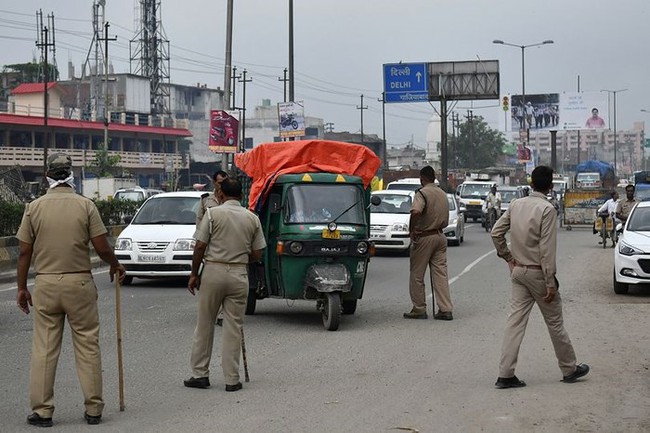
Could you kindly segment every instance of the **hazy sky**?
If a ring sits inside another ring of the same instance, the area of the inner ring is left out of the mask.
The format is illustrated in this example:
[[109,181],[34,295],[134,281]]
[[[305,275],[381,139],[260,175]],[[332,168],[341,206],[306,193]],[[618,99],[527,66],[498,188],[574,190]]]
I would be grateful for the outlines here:
[[[493,44],[495,38],[523,46],[552,38],[555,44],[525,49],[526,94],[576,91],[579,75],[582,91],[629,89],[617,95],[618,130],[631,128],[634,121],[650,120],[650,114],[639,111],[650,108],[650,30],[650,1],[644,0],[596,1],[570,0],[294,0],[295,70],[295,99],[304,101],[306,114],[334,123],[334,131],[360,131],[360,95],[364,93],[364,133],[382,134],[381,103],[377,101],[383,89],[382,64],[397,62],[429,62],[496,59],[500,62],[501,94],[521,94],[521,49]],[[246,68],[253,81],[247,84],[247,107],[258,105],[267,97],[274,104],[283,99],[283,83],[278,81],[288,63],[288,0],[236,0],[234,11],[233,62],[240,70]],[[162,22],[171,46],[171,82],[189,85],[203,83],[213,88],[223,87],[226,0],[162,0]],[[89,49],[92,37],[91,0],[3,0],[0,7],[0,65],[27,62],[35,55],[36,10],[55,14],[57,62],[63,78],[67,78],[67,61],[73,61],[78,73]],[[437,103],[386,104],[386,131],[388,144],[403,144],[413,138],[416,145],[423,146],[428,122]],[[111,43],[109,53],[116,72],[129,72],[129,41],[134,35],[134,13],[138,0],[106,0],[106,18],[111,24],[111,36],[117,35],[119,41]],[[503,113],[495,101],[458,102],[455,108],[464,116],[470,107],[496,128]],[[237,90],[238,100],[242,95],[240,83]]]

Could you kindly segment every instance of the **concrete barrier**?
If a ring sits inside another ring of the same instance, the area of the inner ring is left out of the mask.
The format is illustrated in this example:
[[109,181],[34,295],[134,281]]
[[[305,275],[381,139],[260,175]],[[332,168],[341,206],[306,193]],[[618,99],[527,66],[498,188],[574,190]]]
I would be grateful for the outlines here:
[[[8,282],[15,278],[19,252],[19,240],[14,236],[8,237],[0,237],[0,282]],[[127,225],[119,225],[117,226],[111,226],[107,227],[108,233],[108,239],[111,246],[114,246],[114,241]],[[93,267],[101,266],[103,262],[96,253],[91,244],[90,248],[91,262]],[[30,271],[30,276],[33,276],[33,267]]]

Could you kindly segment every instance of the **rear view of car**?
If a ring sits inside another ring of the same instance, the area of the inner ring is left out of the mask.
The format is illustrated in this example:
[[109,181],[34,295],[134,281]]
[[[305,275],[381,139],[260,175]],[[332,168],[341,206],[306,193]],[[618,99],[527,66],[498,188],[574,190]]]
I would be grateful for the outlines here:
[[185,192],[162,193],[152,196],[142,205],[130,223],[116,239],[114,250],[117,258],[125,266],[126,274],[124,284],[130,284],[134,277],[185,277],[190,275],[192,256],[195,243],[193,237],[197,212],[203,192],[189,191]]

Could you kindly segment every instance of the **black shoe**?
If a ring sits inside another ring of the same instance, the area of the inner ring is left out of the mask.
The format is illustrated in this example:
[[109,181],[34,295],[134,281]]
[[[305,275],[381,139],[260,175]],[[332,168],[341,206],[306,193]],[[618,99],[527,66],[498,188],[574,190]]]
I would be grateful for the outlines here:
[[574,383],[575,381],[581,377],[585,376],[590,371],[590,367],[586,364],[581,364],[576,366],[576,370],[571,374],[567,376],[564,376],[562,381],[566,383]]
[[31,425],[42,427],[52,427],[53,423],[51,417],[47,418],[42,417],[36,413],[34,412],[27,417],[27,422]]
[[438,311],[438,313],[434,314],[434,319],[437,320],[444,320],[449,321],[453,320],[453,317],[452,312],[444,312]]
[[238,384],[232,385],[226,385],[225,387],[225,391],[230,392],[234,392],[242,389],[243,387],[242,383],[240,382],[236,383]]
[[84,418],[89,425],[97,425],[101,423],[102,415],[93,416],[89,415],[86,413],[84,413]]
[[222,327],[223,325],[223,319],[221,318],[217,318],[216,321],[216,325]]
[[527,386],[525,382],[520,380],[515,376],[509,378],[499,377],[498,378],[494,386],[499,389],[514,388]]
[[209,387],[210,387],[209,377],[205,377],[197,378],[191,377],[183,382],[185,387],[196,388],[205,389]]

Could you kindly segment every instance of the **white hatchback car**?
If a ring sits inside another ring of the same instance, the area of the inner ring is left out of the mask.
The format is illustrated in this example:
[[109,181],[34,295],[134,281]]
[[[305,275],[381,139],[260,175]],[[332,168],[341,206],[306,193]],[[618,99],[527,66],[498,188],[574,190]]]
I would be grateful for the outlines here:
[[615,294],[627,294],[630,285],[650,284],[650,201],[644,201],[639,203],[633,208],[615,247],[613,281]]
[[391,190],[374,191],[371,195],[380,197],[382,202],[378,205],[371,205],[370,224],[370,240],[374,243],[376,250],[382,250],[404,252],[408,252],[410,247],[411,242],[409,234],[409,222],[411,205],[415,192],[407,190],[401,190],[391,189]]
[[130,284],[134,277],[184,277],[190,275],[193,250],[195,243],[194,236],[197,212],[204,192],[188,191],[180,192],[161,193],[153,196],[145,201],[129,224],[121,233],[115,241],[114,251],[117,258],[126,270],[125,284]]

